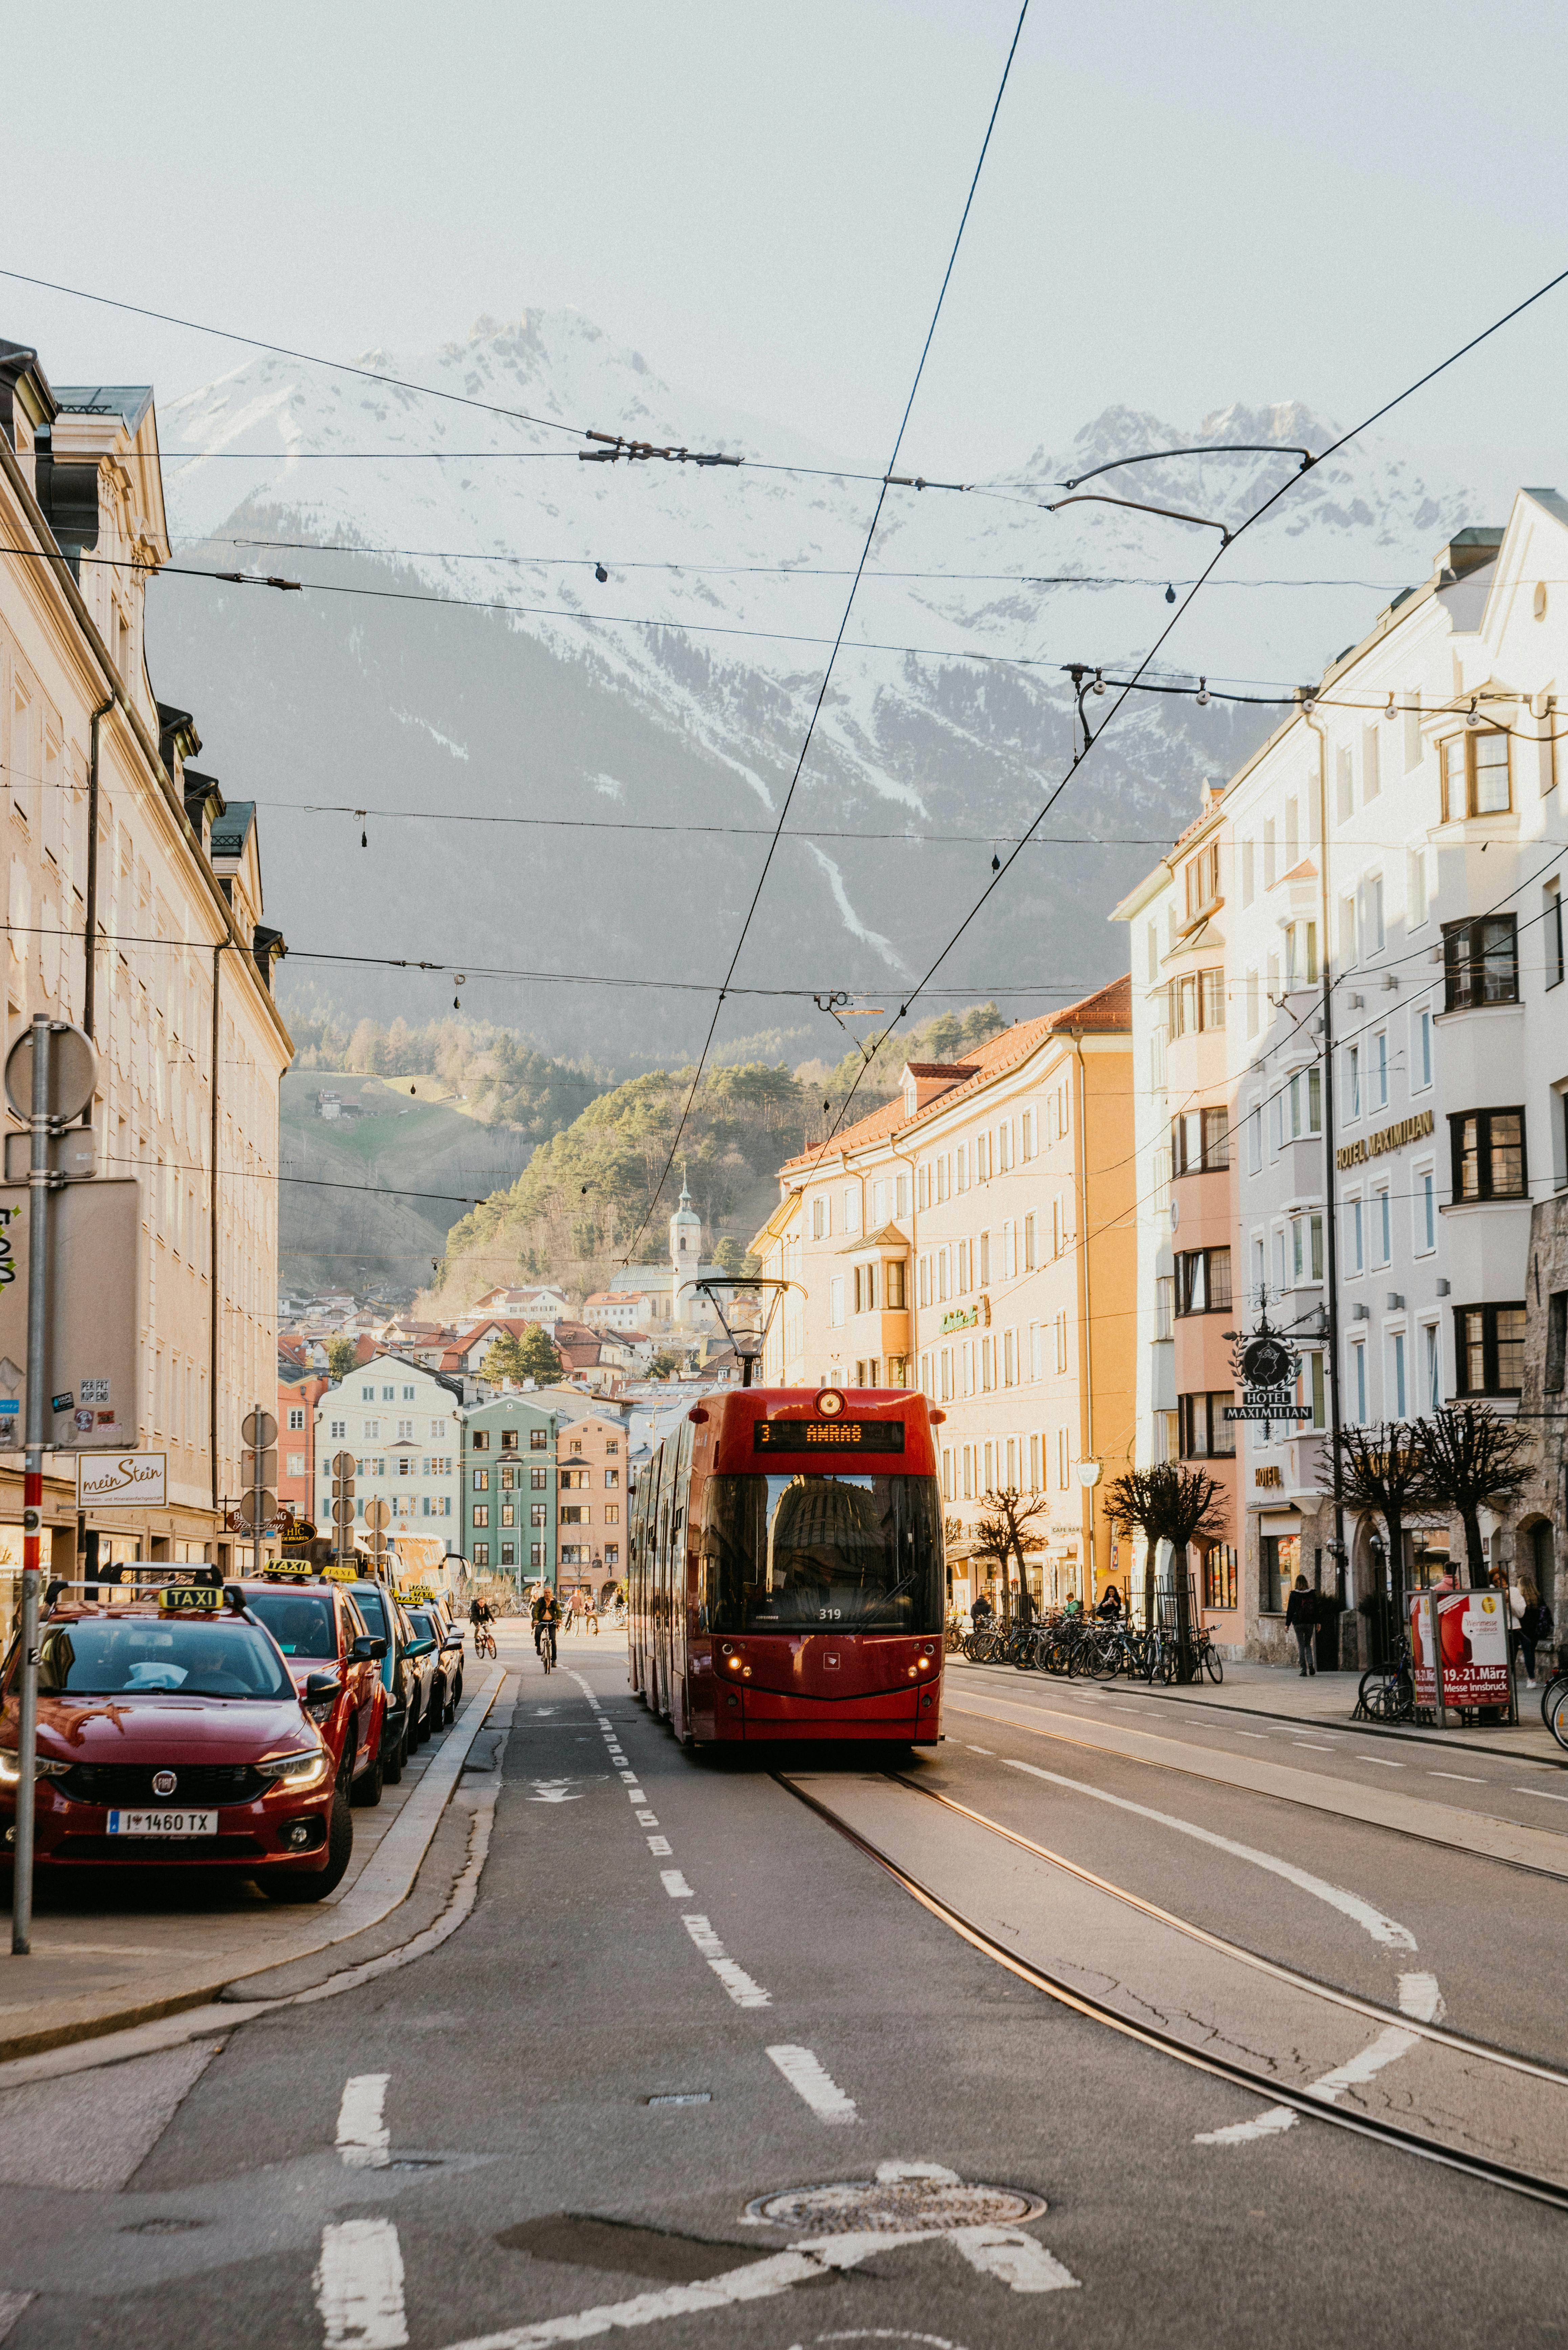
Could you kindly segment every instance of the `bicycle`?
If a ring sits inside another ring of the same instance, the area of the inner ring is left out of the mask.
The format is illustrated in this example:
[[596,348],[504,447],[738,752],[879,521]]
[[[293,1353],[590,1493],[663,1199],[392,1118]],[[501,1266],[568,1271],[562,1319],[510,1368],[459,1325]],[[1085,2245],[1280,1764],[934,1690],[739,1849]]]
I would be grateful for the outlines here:
[[1415,1716],[1415,1688],[1408,1641],[1401,1637],[1389,1661],[1382,1667],[1374,1667],[1362,1676],[1353,1718],[1388,1722],[1410,1721]]
[[535,1647],[545,1674],[556,1669],[557,1663],[556,1627],[552,1622],[539,1625]]
[[487,1625],[477,1624],[472,1627],[476,1659],[488,1659],[493,1660],[497,1655],[497,1648],[493,1630]]
[[1543,1724],[1556,1735],[1552,1717],[1563,1699],[1568,1695],[1568,1670],[1560,1669],[1547,1679],[1541,1696],[1541,1710]]
[[1196,1640],[1194,1679],[1199,1668],[1207,1672],[1211,1681],[1218,1684],[1223,1680],[1223,1659],[1214,1642],[1209,1627],[1205,1624],[1198,1634]]

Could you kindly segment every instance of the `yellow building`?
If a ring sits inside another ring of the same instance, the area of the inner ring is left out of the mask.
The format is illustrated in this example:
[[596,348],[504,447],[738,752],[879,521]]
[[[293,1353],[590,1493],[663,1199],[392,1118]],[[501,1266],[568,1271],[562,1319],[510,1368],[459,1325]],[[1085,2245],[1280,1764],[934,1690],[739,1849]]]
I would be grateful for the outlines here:
[[992,1493],[1007,1488],[1039,1501],[1030,1529],[1044,1547],[1028,1561],[1034,1595],[1048,1603],[1098,1591],[1117,1573],[1115,1547],[1096,1492],[1079,1469],[1098,1462],[1103,1481],[1131,1463],[1134,1429],[1136,1251],[1129,982],[1125,978],[1076,1005],[1011,1027],[956,1065],[906,1064],[896,1100],[780,1169],[781,1203],[752,1243],[765,1274],[797,1283],[776,1316],[763,1365],[767,1385],[919,1386],[944,1416],[939,1430],[944,1499],[967,1534]]
[[[166,1504],[88,1513],[81,1531],[99,1535],[99,1558],[224,1558],[223,1518],[239,1495],[240,1419],[253,1402],[276,1397],[277,1091],[293,1048],[270,989],[280,935],[265,928],[254,807],[227,804],[217,781],[191,768],[201,741],[190,715],[158,703],[145,664],[144,580],[169,557],[153,396],[145,387],[53,390],[32,350],[0,342],[0,535],[17,554],[0,567],[0,805],[6,847],[5,1048],[40,1010],[87,1028],[100,1055],[92,1116],[101,1174],[136,1177],[140,1184],[140,1446],[167,1455]],[[56,1571],[69,1567],[78,1525],[73,1461],[49,1458],[44,1507]],[[0,1460],[0,1559],[20,1552],[21,1455]]]

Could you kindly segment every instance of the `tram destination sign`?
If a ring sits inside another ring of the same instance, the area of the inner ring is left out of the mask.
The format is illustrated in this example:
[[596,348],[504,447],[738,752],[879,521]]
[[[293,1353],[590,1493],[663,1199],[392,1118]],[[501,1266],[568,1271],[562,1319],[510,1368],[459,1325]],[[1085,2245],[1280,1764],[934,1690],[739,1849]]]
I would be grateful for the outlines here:
[[901,1420],[791,1417],[753,1421],[753,1451],[805,1451],[901,1452],[905,1450],[905,1423]]

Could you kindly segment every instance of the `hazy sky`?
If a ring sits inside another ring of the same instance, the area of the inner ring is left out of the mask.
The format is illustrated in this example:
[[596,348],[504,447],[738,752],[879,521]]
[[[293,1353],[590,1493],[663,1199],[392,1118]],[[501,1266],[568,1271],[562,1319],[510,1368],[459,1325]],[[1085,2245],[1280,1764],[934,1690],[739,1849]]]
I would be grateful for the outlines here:
[[[266,8],[75,0],[67,14],[13,4],[0,9],[6,76],[6,265],[343,358],[380,342],[410,351],[531,306],[576,306],[669,378],[872,459],[889,448],[1012,29],[1012,0],[641,0],[431,5],[278,0]],[[1035,0],[905,455],[913,469],[974,473],[1015,462],[1118,400],[1189,426],[1210,406],[1295,397],[1348,422],[1568,262],[1568,120],[1561,102],[1568,37],[1562,5],[1320,0],[1313,9],[1120,0],[1092,9]],[[1477,448],[1535,480],[1568,479],[1568,286],[1406,411],[1397,430],[1418,447]],[[230,347],[0,279],[0,334],[37,344],[55,380],[152,380],[165,399],[238,360]]]

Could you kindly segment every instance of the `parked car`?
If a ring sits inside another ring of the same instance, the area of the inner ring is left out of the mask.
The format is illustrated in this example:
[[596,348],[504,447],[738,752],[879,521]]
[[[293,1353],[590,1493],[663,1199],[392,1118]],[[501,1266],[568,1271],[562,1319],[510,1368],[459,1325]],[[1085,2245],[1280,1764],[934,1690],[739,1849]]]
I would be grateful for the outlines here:
[[[56,1601],[40,1629],[36,1745],[36,1861],[41,1876],[99,1868],[202,1866],[252,1878],[274,1899],[317,1900],[336,1887],[348,1865],[354,1835],[347,1787],[337,1779],[333,1753],[306,1708],[336,1686],[336,1673],[308,1674],[302,1697],[271,1633],[244,1607],[239,1592],[186,1586],[147,1595],[118,1607]],[[7,1855],[14,1848],[19,1702],[19,1643],[8,1657],[0,1703],[0,1827]]]
[[[388,1647],[384,1636],[370,1632],[348,1591],[307,1571],[302,1575],[286,1566],[257,1581],[244,1579],[239,1583],[248,1611],[266,1627],[280,1648],[308,1712],[333,1753],[335,1775],[349,1786],[351,1802],[369,1808],[380,1803],[384,1782],[383,1743],[388,1696],[379,1670]],[[320,1692],[321,1677],[337,1674],[336,1689]],[[312,1680],[319,1685],[317,1697],[306,1694]]]
[[409,1617],[421,1636],[431,1638],[435,1645],[434,1661],[436,1669],[431,1703],[434,1709],[428,1717],[433,1729],[444,1726],[454,1719],[462,1690],[464,1639],[448,1622],[438,1602],[408,1608]]
[[387,1719],[383,1735],[384,1777],[389,1783],[398,1784],[409,1756],[422,1742],[425,1700],[433,1677],[434,1640],[416,1633],[404,1610],[387,1585],[364,1577],[347,1586],[369,1632],[387,1640],[388,1648],[380,1668],[387,1702]]

